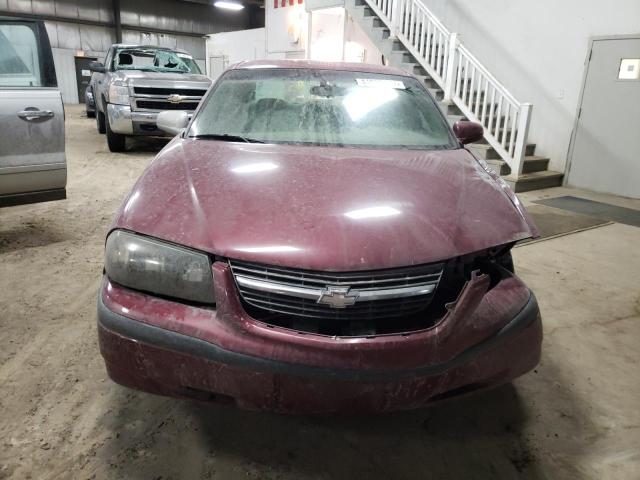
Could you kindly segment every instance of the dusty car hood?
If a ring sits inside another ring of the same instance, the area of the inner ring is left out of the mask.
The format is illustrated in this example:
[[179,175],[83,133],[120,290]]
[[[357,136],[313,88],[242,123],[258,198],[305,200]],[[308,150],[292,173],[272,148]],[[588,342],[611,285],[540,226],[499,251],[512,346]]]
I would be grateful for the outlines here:
[[113,73],[117,78],[123,80],[143,81],[152,80],[175,82],[202,82],[208,85],[212,82],[207,76],[199,74],[194,74],[186,73],[182,74],[178,73],[162,72],[148,72],[136,70],[125,71],[120,70]]
[[433,262],[533,236],[533,229],[505,192],[466,150],[430,151],[369,150],[350,148],[319,148],[235,143],[175,138],[148,167],[121,208],[114,226],[132,230],[230,258],[316,270],[366,270]]

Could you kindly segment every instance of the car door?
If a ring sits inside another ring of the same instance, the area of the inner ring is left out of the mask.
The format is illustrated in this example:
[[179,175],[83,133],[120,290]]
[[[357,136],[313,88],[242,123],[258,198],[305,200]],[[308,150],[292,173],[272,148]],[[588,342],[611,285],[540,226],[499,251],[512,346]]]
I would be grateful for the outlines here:
[[57,86],[52,54],[46,30],[43,22],[0,17],[0,207],[5,206],[66,198],[66,184],[67,174],[64,141],[64,113],[61,94]]

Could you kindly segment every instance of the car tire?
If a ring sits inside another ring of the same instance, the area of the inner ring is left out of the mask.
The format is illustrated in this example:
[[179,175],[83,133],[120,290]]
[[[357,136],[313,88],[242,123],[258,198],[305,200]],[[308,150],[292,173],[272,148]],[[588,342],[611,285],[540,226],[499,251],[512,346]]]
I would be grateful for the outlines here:
[[105,115],[104,113],[99,111],[100,110],[96,110],[96,119],[97,129],[100,134],[105,134],[106,132],[106,128],[105,124],[106,122]]
[[86,111],[86,114],[88,118],[94,118],[96,115],[95,111]]
[[108,147],[111,152],[121,152],[125,151],[126,139],[126,135],[116,133],[112,131],[107,117],[106,122],[106,131]]

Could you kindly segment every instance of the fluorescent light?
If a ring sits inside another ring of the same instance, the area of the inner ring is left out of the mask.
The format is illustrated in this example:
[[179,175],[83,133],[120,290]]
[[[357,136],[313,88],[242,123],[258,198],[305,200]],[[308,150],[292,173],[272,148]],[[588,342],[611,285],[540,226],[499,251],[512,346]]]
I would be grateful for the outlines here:
[[219,1],[214,2],[214,6],[218,8],[226,9],[231,10],[241,10],[245,7],[243,5],[235,2],[222,0],[217,0]]
[[377,207],[373,207],[356,210],[344,213],[344,215],[350,218],[358,220],[360,219],[373,218],[386,217],[401,214],[401,211],[391,207],[387,206],[381,206]]

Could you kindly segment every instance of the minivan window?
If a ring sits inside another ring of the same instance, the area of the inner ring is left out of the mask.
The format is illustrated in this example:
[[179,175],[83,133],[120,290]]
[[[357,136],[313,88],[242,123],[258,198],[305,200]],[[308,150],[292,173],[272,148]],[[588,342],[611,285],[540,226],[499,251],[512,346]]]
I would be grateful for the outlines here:
[[268,143],[282,143],[380,148],[442,149],[458,148],[449,128],[435,103],[418,81],[411,77],[335,70],[257,68],[232,70],[223,76],[198,113],[188,134],[192,137],[238,138]]
[[0,23],[0,87],[37,87],[44,86],[40,68],[40,59],[36,32],[28,25],[12,23],[5,24]]

